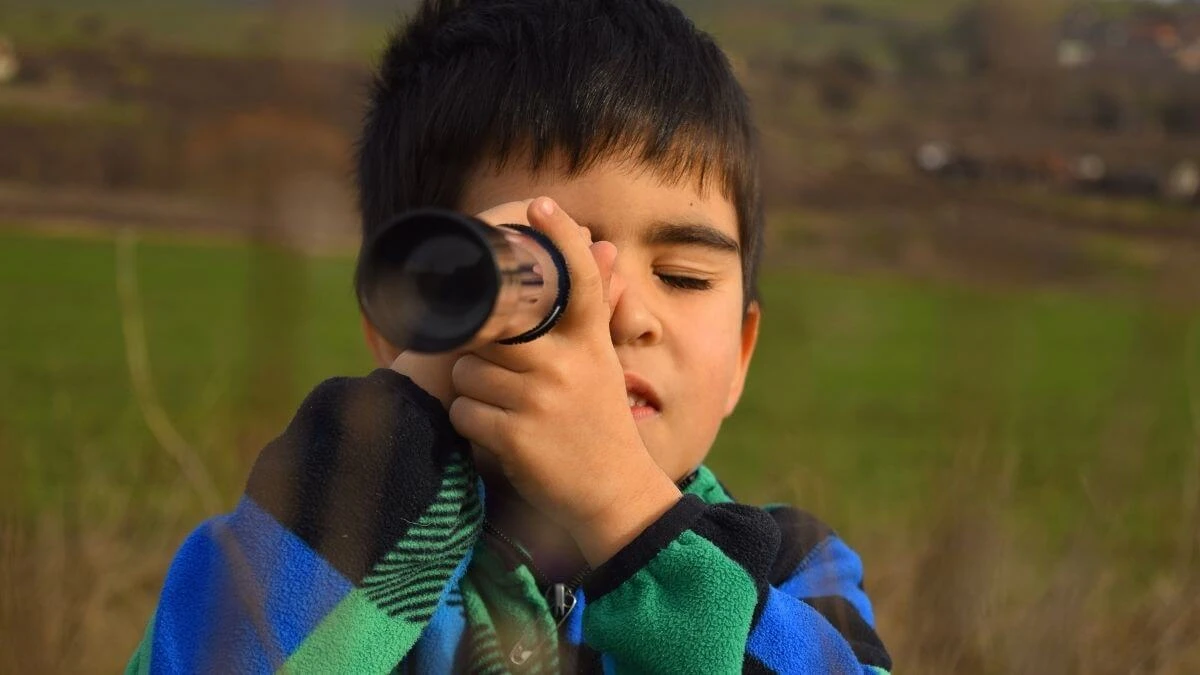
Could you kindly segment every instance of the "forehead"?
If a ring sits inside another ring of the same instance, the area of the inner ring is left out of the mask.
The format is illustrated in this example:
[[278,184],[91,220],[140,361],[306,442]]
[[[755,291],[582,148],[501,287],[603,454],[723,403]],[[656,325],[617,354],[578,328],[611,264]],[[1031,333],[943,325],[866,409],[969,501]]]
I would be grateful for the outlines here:
[[592,229],[595,236],[612,240],[636,238],[648,229],[671,223],[710,226],[740,244],[736,209],[712,180],[703,186],[693,175],[680,180],[668,180],[651,168],[604,158],[577,175],[573,175],[557,162],[535,171],[514,161],[501,166],[485,164],[471,174],[464,187],[459,209],[469,213],[477,213],[502,203],[548,196],[556,200],[577,222]]

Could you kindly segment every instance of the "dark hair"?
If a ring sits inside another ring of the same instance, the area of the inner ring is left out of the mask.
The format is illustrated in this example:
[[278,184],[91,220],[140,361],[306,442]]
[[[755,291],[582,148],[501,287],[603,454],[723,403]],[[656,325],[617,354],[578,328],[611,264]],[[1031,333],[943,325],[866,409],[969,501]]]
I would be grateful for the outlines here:
[[576,176],[606,158],[633,159],[671,181],[695,180],[702,191],[714,182],[737,210],[746,305],[756,298],[763,225],[757,140],[746,97],[722,51],[678,9],[663,0],[424,0],[410,21],[391,37],[372,85],[359,145],[357,175],[364,240],[396,214],[419,206],[457,207],[470,174],[487,160],[501,165],[526,158],[534,171],[561,155],[569,172]]

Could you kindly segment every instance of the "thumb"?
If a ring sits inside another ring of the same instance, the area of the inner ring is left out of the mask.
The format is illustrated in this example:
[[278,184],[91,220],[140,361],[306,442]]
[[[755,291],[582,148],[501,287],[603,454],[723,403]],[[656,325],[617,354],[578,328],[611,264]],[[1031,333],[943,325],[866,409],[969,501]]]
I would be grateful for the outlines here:
[[[571,299],[556,330],[570,332],[574,327],[588,323],[602,312],[603,294],[602,283],[598,262],[590,250],[591,242],[590,235],[581,227],[551,199],[543,197],[532,201],[528,208],[529,224],[550,238],[561,251],[566,264],[571,286]],[[609,263],[609,275],[612,267]]]

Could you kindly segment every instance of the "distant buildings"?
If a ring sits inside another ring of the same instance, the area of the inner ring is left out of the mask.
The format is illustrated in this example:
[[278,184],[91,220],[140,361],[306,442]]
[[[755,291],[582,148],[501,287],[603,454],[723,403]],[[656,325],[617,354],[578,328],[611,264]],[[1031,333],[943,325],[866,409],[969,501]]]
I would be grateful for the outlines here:
[[1125,12],[1119,14],[1094,5],[1069,12],[1062,22],[1057,52],[1058,65],[1069,69],[1092,68],[1128,73],[1165,74],[1200,74],[1200,3],[1178,3],[1168,8],[1156,3],[1135,3]]

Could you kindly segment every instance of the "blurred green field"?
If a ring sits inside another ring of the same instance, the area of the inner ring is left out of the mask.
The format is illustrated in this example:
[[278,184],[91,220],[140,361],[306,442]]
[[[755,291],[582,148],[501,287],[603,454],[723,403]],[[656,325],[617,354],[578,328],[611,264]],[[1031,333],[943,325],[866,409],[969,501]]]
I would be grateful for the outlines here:
[[[751,501],[789,500],[817,512],[852,537],[870,538],[917,531],[961,497],[993,502],[1004,511],[1005,525],[1051,555],[1087,536],[1092,550],[1127,570],[1151,571],[1175,554],[1197,455],[1196,387],[1200,382],[1200,313],[1137,300],[1024,290],[978,290],[886,278],[857,278],[769,268],[763,281],[767,320],[743,405],[724,429],[710,461],[737,495]],[[157,390],[172,421],[213,475],[227,504],[235,498],[259,431],[278,430],[305,392],[326,376],[362,373],[371,367],[360,337],[348,258],[301,258],[235,244],[138,243],[136,259],[149,355]],[[147,508],[184,489],[177,467],[154,441],[132,392],[122,333],[114,241],[109,235],[89,238],[44,237],[0,229],[0,438],[17,507],[29,515],[73,499],[87,521]]]

